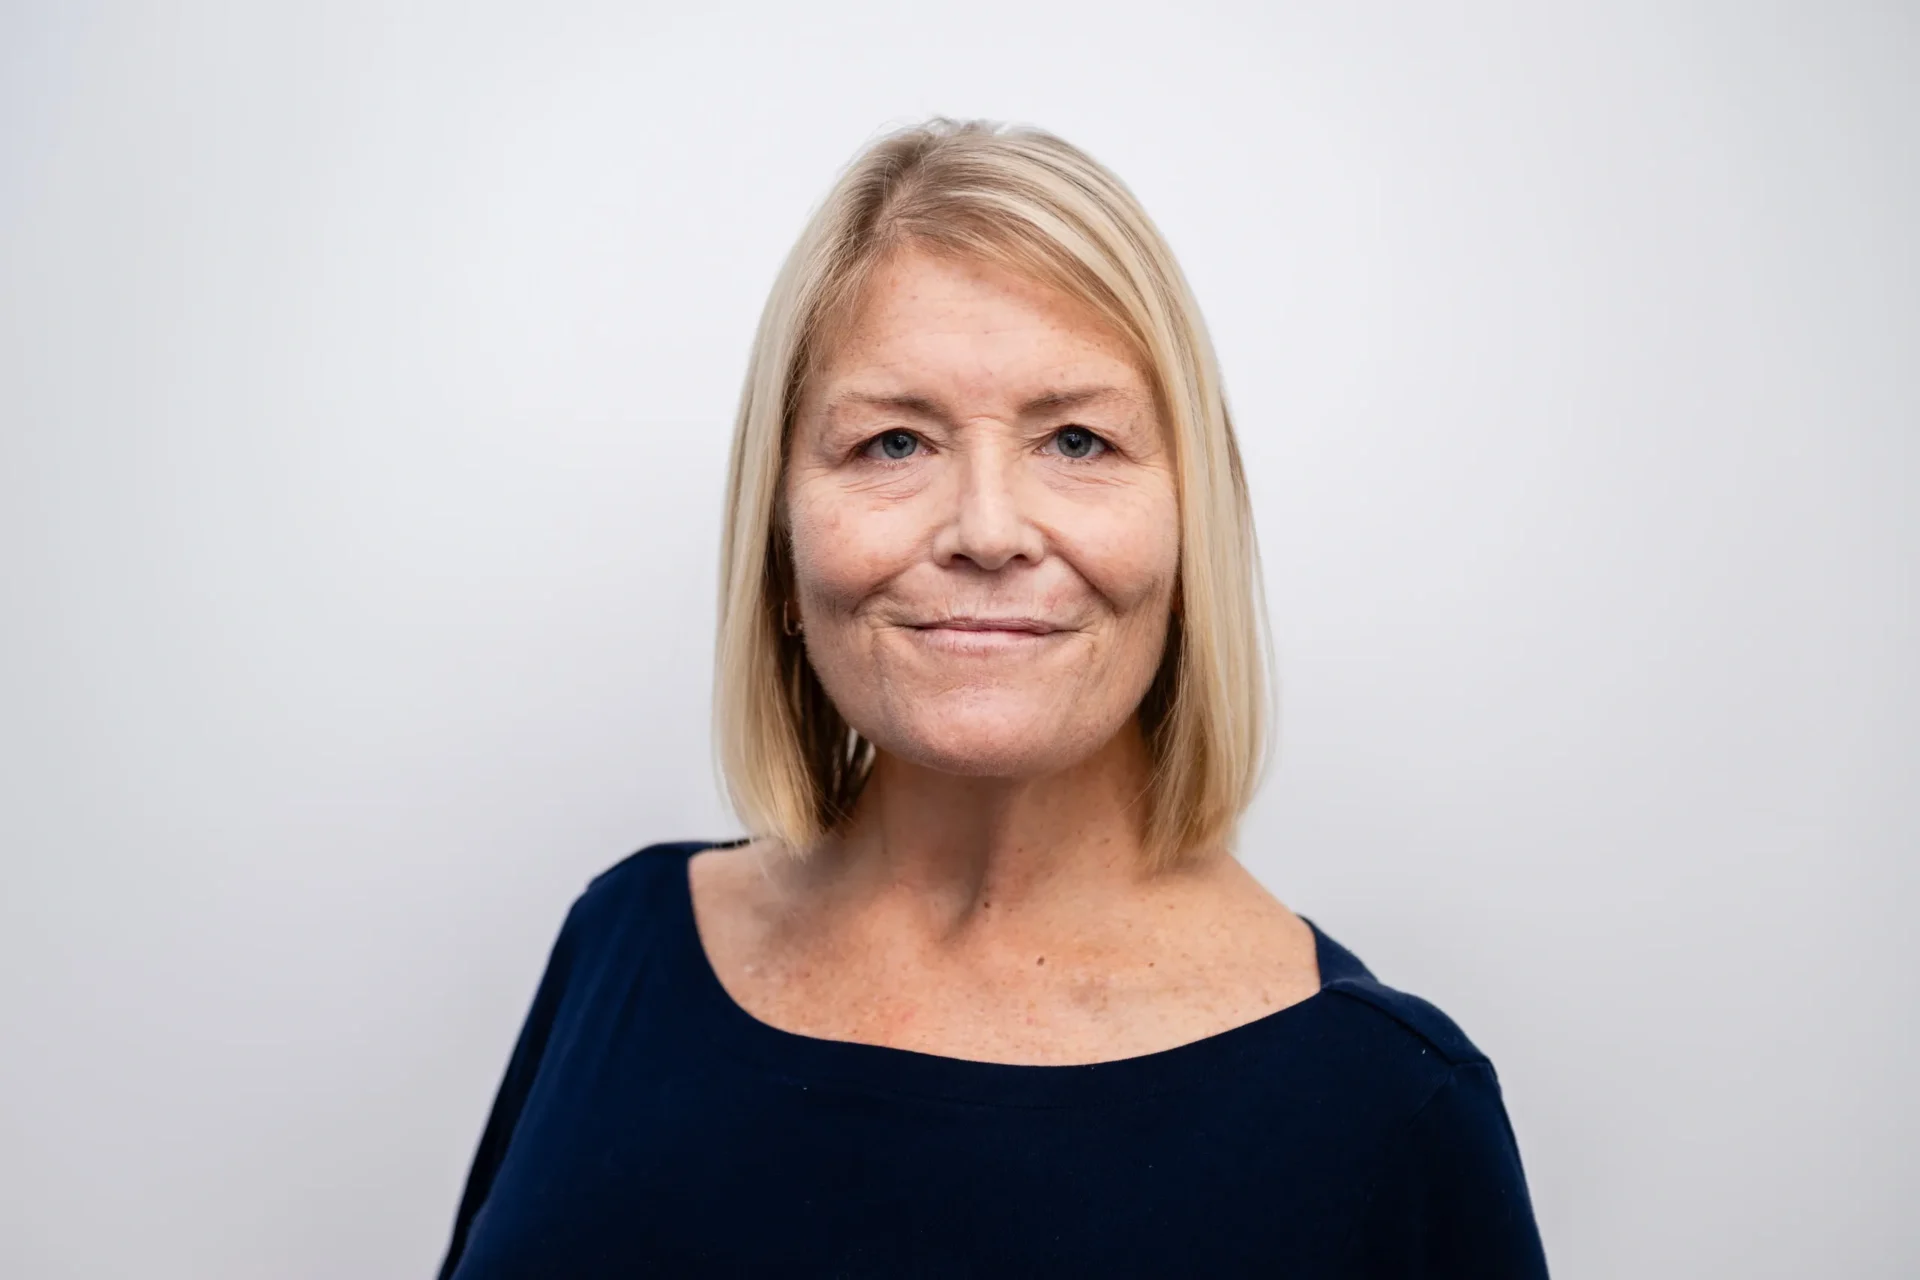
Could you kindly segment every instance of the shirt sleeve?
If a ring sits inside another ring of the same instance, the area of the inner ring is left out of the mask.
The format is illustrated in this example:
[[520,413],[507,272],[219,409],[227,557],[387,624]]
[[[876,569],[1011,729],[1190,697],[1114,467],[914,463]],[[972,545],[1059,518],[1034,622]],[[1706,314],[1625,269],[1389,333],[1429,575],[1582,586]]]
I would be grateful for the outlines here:
[[475,1218],[485,1204],[496,1173],[504,1157],[549,1041],[572,965],[575,925],[580,905],[576,902],[552,947],[545,970],[510,1057],[475,1154],[456,1215],[451,1242],[437,1274],[439,1280],[450,1280],[461,1262]]
[[1400,1138],[1386,1151],[1349,1248],[1351,1276],[1368,1280],[1422,1280],[1466,1276],[1487,1280],[1545,1280],[1547,1268],[1518,1151],[1492,1066],[1483,1061],[1458,1065],[1413,1118]]

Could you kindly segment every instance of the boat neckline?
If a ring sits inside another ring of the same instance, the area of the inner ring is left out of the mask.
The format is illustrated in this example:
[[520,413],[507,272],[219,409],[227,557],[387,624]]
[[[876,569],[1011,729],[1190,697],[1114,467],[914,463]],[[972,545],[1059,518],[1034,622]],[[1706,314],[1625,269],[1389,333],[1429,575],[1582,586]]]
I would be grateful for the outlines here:
[[693,899],[690,868],[693,855],[740,842],[716,841],[682,845],[674,879],[678,951],[690,975],[694,1005],[710,1035],[762,1069],[807,1084],[832,1084],[873,1092],[1034,1106],[1077,1105],[1216,1082],[1222,1069],[1309,1039],[1290,1034],[1294,1024],[1312,1020],[1327,1003],[1331,984],[1347,976],[1368,976],[1363,964],[1303,915],[1314,939],[1320,985],[1311,995],[1246,1022],[1173,1046],[1121,1058],[1074,1064],[1009,1063],[965,1058],[882,1044],[817,1036],[778,1027],[749,1012],[723,985],[701,939]]

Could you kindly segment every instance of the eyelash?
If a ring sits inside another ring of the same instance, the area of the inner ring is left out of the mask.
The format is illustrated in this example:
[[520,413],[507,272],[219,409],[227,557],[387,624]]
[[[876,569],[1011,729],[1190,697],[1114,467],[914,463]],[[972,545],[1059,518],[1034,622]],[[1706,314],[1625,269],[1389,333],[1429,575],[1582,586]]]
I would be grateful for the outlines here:
[[[904,464],[916,455],[895,459],[876,452],[882,440],[898,435],[904,435],[913,439],[920,450],[928,447],[925,439],[917,433],[906,429],[896,428],[881,433],[869,439],[860,448],[861,455],[884,464]],[[1085,456],[1076,458],[1062,455],[1069,462],[1088,462],[1100,457],[1112,450],[1113,446],[1104,437],[1088,428],[1070,424],[1057,429],[1048,436],[1048,443],[1057,442],[1062,434],[1069,431],[1079,432],[1091,438],[1098,447]]]

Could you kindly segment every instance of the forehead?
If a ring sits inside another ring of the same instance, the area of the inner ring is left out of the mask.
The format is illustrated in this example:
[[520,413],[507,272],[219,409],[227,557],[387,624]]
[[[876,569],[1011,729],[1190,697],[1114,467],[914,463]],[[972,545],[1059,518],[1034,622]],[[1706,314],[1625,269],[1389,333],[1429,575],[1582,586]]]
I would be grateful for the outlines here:
[[926,390],[972,398],[997,396],[1029,402],[1062,386],[1106,388],[1125,398],[1151,400],[1150,383],[1132,342],[1093,305],[996,263],[932,254],[910,247],[877,264],[860,295],[831,330],[808,381],[811,400],[855,384],[875,390]]

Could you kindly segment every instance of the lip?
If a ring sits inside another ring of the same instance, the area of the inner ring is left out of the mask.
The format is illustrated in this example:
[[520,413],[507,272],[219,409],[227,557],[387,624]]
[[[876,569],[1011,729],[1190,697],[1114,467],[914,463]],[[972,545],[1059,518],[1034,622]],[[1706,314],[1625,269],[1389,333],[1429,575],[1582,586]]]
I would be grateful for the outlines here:
[[987,659],[1037,655],[1051,649],[1058,640],[1073,633],[1069,629],[1056,627],[1041,620],[1024,618],[954,618],[905,626],[904,630],[914,643],[926,650],[953,659]]
[[948,631],[982,633],[1000,633],[1038,636],[1051,634],[1061,629],[1043,620],[1023,617],[991,618],[967,617],[955,617],[914,624],[913,629],[923,631]]

